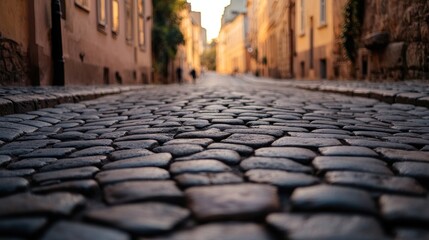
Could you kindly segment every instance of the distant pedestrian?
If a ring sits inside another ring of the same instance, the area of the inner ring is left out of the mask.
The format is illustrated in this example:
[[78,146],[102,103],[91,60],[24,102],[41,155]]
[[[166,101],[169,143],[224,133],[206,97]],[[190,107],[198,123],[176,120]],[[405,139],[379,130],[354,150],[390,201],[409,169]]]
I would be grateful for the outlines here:
[[181,67],[179,67],[181,66],[177,67],[176,71],[176,75],[178,83],[181,84],[182,84],[182,73],[183,71]]
[[196,75],[196,71],[193,67],[191,71],[190,70],[190,74],[192,77],[194,85],[196,83],[197,73]]

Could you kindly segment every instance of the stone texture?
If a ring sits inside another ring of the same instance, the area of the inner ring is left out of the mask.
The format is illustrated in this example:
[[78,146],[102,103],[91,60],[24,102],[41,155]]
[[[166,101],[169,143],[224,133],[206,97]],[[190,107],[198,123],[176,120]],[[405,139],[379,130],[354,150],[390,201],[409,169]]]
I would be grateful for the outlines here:
[[189,211],[183,208],[161,203],[142,203],[138,204],[129,204],[93,210],[90,211],[85,214],[88,219],[114,226],[130,233],[138,235],[146,235],[166,232],[173,229],[184,220],[189,217],[190,213]]
[[237,144],[223,143],[212,143],[206,148],[211,149],[227,149],[232,150],[237,152],[241,155],[247,156],[253,153],[253,148],[249,147],[249,146]]
[[301,173],[295,173],[277,170],[257,169],[246,171],[245,175],[251,182],[260,183],[271,184],[280,188],[293,189],[299,187],[307,186],[316,184],[320,181],[318,178],[313,176]]
[[102,169],[105,170],[113,169],[126,168],[152,167],[167,167],[170,163],[172,159],[172,157],[170,153],[160,153],[158,154],[144,155],[140,157],[136,157],[128,158],[114,162],[113,162],[103,165]]
[[403,194],[415,194],[420,195],[426,193],[425,189],[416,181],[412,178],[383,175],[369,173],[357,172],[337,171],[327,173],[325,177],[327,181],[331,183],[340,185],[357,187],[366,189],[377,192],[383,192]]
[[374,213],[376,212],[375,202],[372,200],[370,195],[366,191],[350,188],[337,186],[323,185],[317,185],[308,187],[298,188],[292,193],[291,199],[294,208],[304,210],[321,210],[353,212]]
[[429,223],[429,198],[421,198],[402,196],[388,195],[384,195],[380,197],[380,202],[382,214],[383,218],[390,221],[394,221],[399,223],[406,222],[420,222],[425,224]]
[[55,193],[47,195],[35,195],[28,193],[24,193],[13,195],[8,197],[0,198],[0,217],[13,216],[19,216],[23,215],[28,216],[31,214],[44,214],[63,215],[67,215],[71,213],[75,208],[83,204],[85,200],[83,196],[77,194],[65,193]]
[[7,195],[18,192],[23,191],[24,191],[28,188],[29,184],[29,183],[25,178],[17,177],[12,177],[10,178],[2,178],[0,181],[0,195]]
[[56,180],[67,180],[84,179],[91,178],[95,173],[99,171],[99,169],[95,167],[83,167],[79,168],[74,168],[62,170],[53,171],[47,172],[43,172],[37,173],[32,176],[32,178],[35,182],[39,183],[47,181]]
[[306,164],[310,162],[313,158],[317,156],[313,151],[304,148],[286,147],[272,147],[268,148],[261,148],[256,150],[255,153],[256,156],[265,157],[284,158],[288,158],[298,162]]
[[182,192],[176,186],[174,181],[129,181],[125,182],[121,182],[116,184],[106,186],[104,189],[104,194],[106,201],[110,204],[117,204],[140,201],[165,201],[173,203],[178,203],[183,201],[184,196]]
[[101,184],[109,184],[116,183],[124,181],[137,180],[163,180],[171,178],[169,172],[163,169],[155,167],[144,167],[142,168],[133,168],[121,169],[107,170],[99,172],[95,177],[97,181]]
[[51,171],[67,169],[74,168],[90,166],[97,166],[101,165],[102,161],[105,161],[107,158],[104,156],[100,155],[101,156],[80,157],[63,159],[55,161],[47,165],[40,168],[40,171]]
[[55,183],[48,185],[43,185],[38,187],[34,187],[32,188],[32,192],[36,193],[40,193],[63,192],[72,192],[90,196],[94,195],[98,193],[99,189],[97,182],[91,179],[87,179],[89,180],[78,180]]
[[221,161],[227,164],[234,165],[239,163],[240,159],[240,155],[236,152],[232,150],[224,149],[212,149],[194,154],[190,156],[179,158],[175,160],[188,160],[209,159],[213,159]]
[[429,163],[417,162],[397,162],[392,165],[395,170],[400,174],[398,175],[405,176],[420,179],[425,179],[425,180],[429,179]]
[[19,217],[17,218],[12,218],[4,219],[0,220],[0,235],[4,236],[25,237],[30,237],[40,230],[43,226],[47,224],[47,219],[40,217]]
[[273,187],[267,185],[257,184],[239,184],[237,185],[199,187],[188,188],[185,192],[189,206],[195,217],[199,220],[205,221],[212,220],[239,219],[250,219],[262,217],[268,213],[277,210],[279,207],[279,200],[277,194],[277,190]]
[[143,149],[153,148],[158,146],[158,142],[154,140],[136,140],[134,141],[126,141],[116,142],[112,145],[116,148],[121,149],[138,149],[145,148]]
[[355,215],[327,214],[313,214],[315,215],[305,214],[274,213],[267,216],[267,221],[270,225],[284,233],[284,237],[288,239],[369,239],[383,239],[386,237],[381,226],[375,218],[367,216]]
[[54,224],[44,235],[41,239],[44,240],[55,240],[59,239],[68,240],[73,240],[77,239],[82,240],[103,239],[108,240],[126,240],[130,239],[126,233],[116,230],[98,226],[74,222],[65,221],[61,221]]
[[196,160],[186,161],[176,162],[170,165],[170,171],[172,174],[193,173],[204,173],[202,172],[209,173],[224,172],[231,171],[231,168],[221,162],[216,160],[207,159],[205,160]]
[[227,223],[215,223],[205,224],[201,226],[197,227],[191,229],[178,232],[165,237],[154,238],[151,240],[207,240],[211,239],[213,240],[217,239],[228,240],[240,240],[244,239],[249,240],[272,240],[273,238],[263,226],[258,224],[252,223],[229,222]]
[[319,147],[332,146],[341,145],[341,143],[336,139],[325,138],[321,139],[317,138],[313,138],[291,137],[283,137],[273,142],[272,146],[277,147],[308,147],[315,148]]
[[246,145],[254,148],[265,147],[270,145],[275,139],[273,136],[261,134],[245,134],[235,133],[230,136],[224,140],[221,141],[225,143],[240,144]]
[[128,149],[126,150],[120,150],[112,152],[109,155],[110,159],[114,161],[130,158],[141,157],[152,154],[154,153],[146,149]]
[[332,156],[334,157],[326,156],[317,157],[313,160],[313,164],[319,172],[336,171],[350,171],[365,172],[383,174],[389,175],[393,175],[393,174],[383,161],[372,158],[362,157],[344,157]]
[[211,185],[231,184],[234,183],[242,183],[243,179],[235,174],[230,172],[226,172],[224,173],[201,173],[193,174],[187,173],[176,176],[175,179],[181,187],[186,187],[200,186]]
[[327,147],[319,148],[319,150],[322,155],[333,156],[350,156],[369,157],[378,157],[377,153],[370,149],[365,147],[353,146],[334,146],[332,147]]
[[286,158],[280,158],[260,157],[252,157],[245,159],[240,163],[240,166],[243,170],[260,169],[285,170],[285,171],[296,172],[310,173],[312,172],[312,168],[301,164]]
[[155,152],[165,152],[170,153],[175,157],[181,157],[186,156],[200,152],[201,152],[205,149],[199,145],[187,144],[170,144],[172,145],[167,145],[158,147],[153,150]]
[[414,161],[425,162],[429,162],[429,152],[417,151],[409,151],[398,149],[380,148],[376,148],[375,150],[386,159],[390,161]]

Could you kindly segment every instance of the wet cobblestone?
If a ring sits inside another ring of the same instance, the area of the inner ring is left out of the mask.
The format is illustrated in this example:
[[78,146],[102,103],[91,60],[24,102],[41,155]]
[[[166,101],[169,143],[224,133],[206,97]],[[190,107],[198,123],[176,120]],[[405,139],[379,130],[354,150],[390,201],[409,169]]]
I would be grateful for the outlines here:
[[[209,73],[195,85],[148,86],[140,91],[129,91],[94,99],[84,99],[79,103],[64,103],[13,114],[7,109],[0,111],[4,116],[0,117],[0,239],[178,239],[182,240],[221,239],[427,239],[429,175],[429,110],[425,107],[399,103],[390,104],[356,94],[351,96],[302,89],[305,83],[295,86],[270,82],[257,83]],[[397,99],[416,98],[414,103],[423,103],[418,94],[400,94],[396,85],[388,89],[398,91]],[[16,95],[17,108],[24,110],[25,99]],[[315,89],[323,90],[333,89],[332,83],[324,87],[321,83]]]

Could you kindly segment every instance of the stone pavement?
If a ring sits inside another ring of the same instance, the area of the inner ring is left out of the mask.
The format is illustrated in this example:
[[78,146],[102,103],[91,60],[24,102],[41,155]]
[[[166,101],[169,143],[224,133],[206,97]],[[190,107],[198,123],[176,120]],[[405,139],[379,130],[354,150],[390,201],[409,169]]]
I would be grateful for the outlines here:
[[267,82],[260,83],[207,73],[196,85],[177,85],[149,87],[142,91],[132,91],[77,103],[61,104],[54,107],[0,117],[0,236],[12,239],[110,239],[238,240],[293,239],[429,239],[429,110],[425,107],[403,104],[389,104],[373,99],[310,91]]
[[283,86],[292,87],[316,91],[339,93],[354,96],[372,98],[389,103],[396,103],[411,104],[419,106],[429,107],[429,80],[419,80],[410,81],[388,82],[348,81],[339,81],[325,80],[321,81],[309,80],[282,80],[266,78],[261,77],[257,78],[251,75],[240,75],[239,77],[248,81],[255,82],[268,82],[272,84]]

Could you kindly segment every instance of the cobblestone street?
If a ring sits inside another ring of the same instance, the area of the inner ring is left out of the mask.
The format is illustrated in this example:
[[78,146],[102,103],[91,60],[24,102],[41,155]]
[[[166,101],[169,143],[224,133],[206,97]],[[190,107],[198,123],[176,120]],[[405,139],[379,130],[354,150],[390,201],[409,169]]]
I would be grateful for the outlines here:
[[53,107],[0,117],[0,236],[21,239],[65,240],[88,239],[123,240],[127,239],[212,240],[323,239],[429,239],[429,110],[421,106],[398,103],[391,104],[374,99],[301,89],[269,82],[261,82],[207,73],[196,84],[153,86],[77,103],[65,103]]

